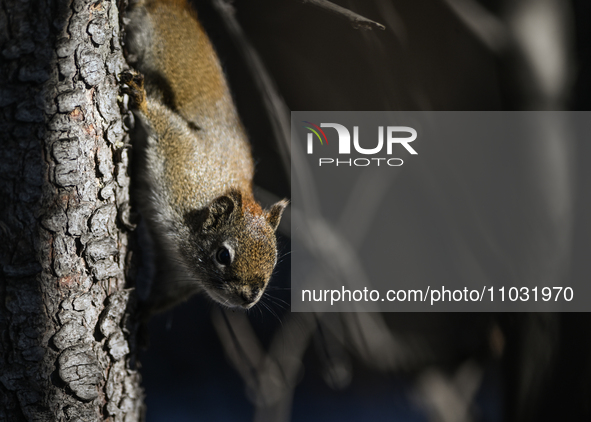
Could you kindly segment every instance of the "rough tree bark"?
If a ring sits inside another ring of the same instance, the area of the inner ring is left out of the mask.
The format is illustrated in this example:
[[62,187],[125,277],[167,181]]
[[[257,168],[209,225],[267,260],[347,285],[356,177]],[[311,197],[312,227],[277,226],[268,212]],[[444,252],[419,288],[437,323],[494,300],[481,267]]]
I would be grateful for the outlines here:
[[0,421],[138,421],[143,413],[143,394],[138,373],[134,366],[135,343],[131,289],[126,289],[126,269],[129,256],[129,189],[127,140],[117,99],[118,89],[116,77],[125,65],[119,40],[119,15],[116,3],[106,0],[0,0],[0,309]]

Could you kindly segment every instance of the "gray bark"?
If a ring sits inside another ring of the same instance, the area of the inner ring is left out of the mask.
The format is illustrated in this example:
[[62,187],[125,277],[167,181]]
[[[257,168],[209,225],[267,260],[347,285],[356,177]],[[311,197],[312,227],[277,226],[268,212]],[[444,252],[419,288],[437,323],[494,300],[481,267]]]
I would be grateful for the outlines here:
[[129,190],[127,137],[122,122],[116,77],[125,66],[119,39],[119,14],[116,3],[105,0],[0,0],[0,417],[1,421],[138,421],[143,413],[143,393],[138,372],[134,367],[135,353],[133,290],[126,288],[126,273],[129,260]]

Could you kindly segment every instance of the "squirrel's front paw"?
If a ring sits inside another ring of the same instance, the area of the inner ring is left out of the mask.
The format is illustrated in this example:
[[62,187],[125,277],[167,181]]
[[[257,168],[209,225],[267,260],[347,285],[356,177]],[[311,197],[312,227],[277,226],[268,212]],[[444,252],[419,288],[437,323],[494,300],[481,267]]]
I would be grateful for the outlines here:
[[146,93],[144,87],[144,76],[140,73],[134,70],[126,70],[119,74],[119,78],[122,83],[125,84],[122,88],[123,92],[129,95],[135,107],[136,108],[142,111],[146,111],[147,104],[146,103]]

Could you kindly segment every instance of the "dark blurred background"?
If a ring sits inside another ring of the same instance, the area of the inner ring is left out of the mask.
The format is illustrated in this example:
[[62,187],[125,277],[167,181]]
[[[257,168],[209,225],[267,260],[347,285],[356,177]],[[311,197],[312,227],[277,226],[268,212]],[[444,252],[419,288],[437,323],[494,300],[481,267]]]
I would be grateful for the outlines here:
[[[588,399],[591,395],[591,319],[589,314],[290,314],[289,214],[280,228],[281,259],[267,297],[249,313],[225,311],[201,297],[195,297],[168,313],[156,316],[149,325],[150,346],[140,355],[149,422],[166,421],[487,421],[591,420]],[[334,2],[386,26],[386,31],[354,29],[347,20],[298,0],[245,0],[234,2],[235,18],[245,33],[238,37],[227,25],[229,13],[215,7],[215,1],[195,1],[199,16],[217,49],[245,125],[251,137],[257,168],[256,182],[263,203],[290,196],[290,169],[285,163],[286,140],[281,138],[281,114],[288,110],[590,110],[591,25],[591,3],[587,0],[366,0]],[[589,190],[591,147],[586,141],[564,146],[571,177],[568,181],[570,215],[561,224],[570,231],[566,277],[589,276],[591,243]],[[261,68],[251,68],[254,50],[275,85],[261,79]],[[265,106],[268,96],[284,102]],[[245,40],[253,50],[245,51]]]

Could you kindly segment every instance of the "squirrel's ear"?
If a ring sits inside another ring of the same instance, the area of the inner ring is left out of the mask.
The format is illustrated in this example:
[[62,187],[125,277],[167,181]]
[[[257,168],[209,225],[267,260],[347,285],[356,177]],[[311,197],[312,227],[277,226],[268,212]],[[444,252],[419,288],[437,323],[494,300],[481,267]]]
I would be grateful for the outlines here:
[[203,225],[205,229],[216,226],[223,220],[228,219],[235,209],[240,209],[242,200],[240,193],[232,192],[227,195],[221,196],[212,201],[207,210],[207,217]]
[[234,209],[235,205],[234,201],[228,196],[224,195],[217,198],[213,200],[209,207],[210,214],[217,218],[230,215]]
[[284,199],[274,204],[267,213],[267,219],[271,227],[276,230],[280,222],[283,213],[289,202],[288,200]]

